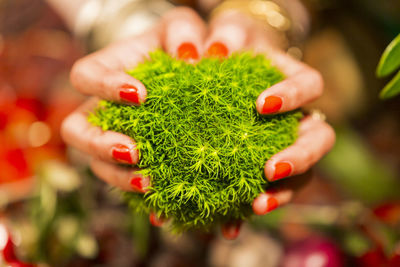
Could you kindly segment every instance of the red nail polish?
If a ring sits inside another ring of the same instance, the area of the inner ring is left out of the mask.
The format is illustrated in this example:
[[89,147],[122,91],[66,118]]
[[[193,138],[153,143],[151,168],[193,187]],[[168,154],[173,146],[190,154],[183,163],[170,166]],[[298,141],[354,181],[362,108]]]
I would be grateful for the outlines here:
[[282,105],[282,100],[280,97],[274,96],[269,96],[265,98],[264,104],[262,110],[262,114],[268,114],[277,112],[281,109]]
[[223,235],[225,239],[232,240],[236,239],[238,237],[240,230],[241,226],[241,222],[240,221],[238,222],[234,222],[223,225],[221,230]]
[[270,180],[273,181],[278,180],[286,177],[290,175],[292,171],[292,167],[290,163],[286,162],[280,162],[276,164],[275,165],[275,170],[273,178]]
[[132,178],[130,182],[131,187],[136,191],[143,192],[145,191],[143,189],[142,178],[138,177],[134,177],[136,178]]
[[125,85],[122,85],[119,93],[120,98],[125,101],[130,102],[137,104],[139,104],[139,99],[138,90],[135,86],[127,84],[123,84]]
[[[5,261],[10,263],[13,262],[17,262],[18,260],[15,253],[14,246],[14,245],[9,235],[8,237],[4,247],[2,249],[3,255],[2,255]],[[6,266],[8,266],[7,264]]]
[[116,144],[118,145],[113,146],[112,151],[112,155],[114,159],[120,162],[126,163],[133,164],[133,162],[130,149],[126,146],[121,144]]
[[215,42],[208,48],[207,52],[207,56],[216,57],[227,57],[228,53],[228,49],[227,48],[223,43],[219,42]]
[[198,59],[199,57],[196,47],[191,43],[187,42],[188,43],[183,43],[179,46],[177,51],[178,53],[178,57],[181,59]]
[[150,213],[149,218],[150,223],[154,226],[159,227],[163,225],[164,221],[162,218],[158,218],[154,213]]
[[267,200],[267,205],[266,212],[269,212],[275,209],[279,206],[277,199],[273,197],[269,197]]

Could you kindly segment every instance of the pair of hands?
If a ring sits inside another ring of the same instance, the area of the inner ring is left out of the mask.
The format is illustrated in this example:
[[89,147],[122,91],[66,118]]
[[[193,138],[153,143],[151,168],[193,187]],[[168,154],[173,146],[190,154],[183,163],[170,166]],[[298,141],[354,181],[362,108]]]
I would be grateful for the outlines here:
[[[139,105],[146,100],[146,88],[142,83],[124,72],[133,68],[147,56],[149,52],[161,48],[175,57],[195,62],[202,56],[226,57],[233,52],[241,50],[251,50],[257,53],[263,53],[286,75],[286,79],[261,93],[256,101],[257,111],[261,114],[271,114],[289,111],[300,107],[319,97],[323,90],[323,82],[319,73],[306,65],[288,56],[275,46],[271,36],[259,22],[238,12],[226,12],[214,18],[208,26],[193,10],[185,8],[176,8],[165,15],[155,27],[140,35],[114,44],[77,61],[71,72],[71,82],[81,93],[94,96],[64,120],[61,132],[65,141],[69,144],[92,156],[91,167],[95,174],[106,182],[125,191],[145,192],[150,183],[150,179],[134,173],[135,169],[122,167],[119,163],[136,164],[139,159],[134,140],[123,134],[110,131],[104,131],[87,123],[87,116],[97,105],[100,98],[127,104]],[[265,176],[270,181],[275,181],[286,177],[304,173],[326,153],[330,150],[334,143],[335,137],[333,129],[322,120],[305,117],[300,123],[298,139],[293,145],[271,157],[265,164]],[[257,197],[253,203],[254,214],[261,215],[289,202],[293,194],[293,189],[289,186],[282,186],[278,189],[268,190]],[[222,227],[223,235],[229,239],[235,238],[239,231],[240,223],[233,223]],[[156,225],[160,225],[160,221],[152,214],[149,219]]]

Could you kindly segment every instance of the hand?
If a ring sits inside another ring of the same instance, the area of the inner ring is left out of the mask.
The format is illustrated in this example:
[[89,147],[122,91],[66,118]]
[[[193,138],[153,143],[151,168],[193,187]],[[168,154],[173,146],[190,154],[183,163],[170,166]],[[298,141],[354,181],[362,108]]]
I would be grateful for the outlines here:
[[[294,60],[273,46],[271,41],[257,22],[238,13],[227,13],[215,18],[211,23],[207,33],[206,25],[196,13],[187,8],[177,8],[170,12],[152,29],[143,34],[115,44],[81,59],[74,66],[71,72],[71,80],[74,86],[84,94],[96,96],[84,104],[64,121],[62,129],[64,140],[71,145],[80,149],[93,157],[91,167],[97,176],[112,185],[127,191],[144,192],[149,184],[149,178],[134,174],[135,169],[119,167],[117,163],[135,164],[139,160],[134,141],[126,135],[109,131],[103,132],[100,128],[90,125],[87,121],[87,115],[96,105],[99,98],[128,104],[139,105],[145,101],[146,89],[142,83],[125,73],[126,69],[134,68],[151,51],[161,47],[172,55],[188,60],[197,60],[201,55],[226,56],[234,51],[251,49],[259,53],[265,53],[289,78],[263,92],[257,100],[257,109],[261,114],[283,112],[297,108],[317,98],[322,92],[322,80],[318,72],[303,64]],[[265,165],[265,175],[270,181],[304,172],[324,155],[334,144],[334,133],[331,127],[324,122],[306,117],[301,123],[299,137],[295,144],[272,157]],[[289,202],[293,193],[289,186],[278,190],[265,192],[254,200],[253,209],[256,214],[264,214],[276,207]],[[224,237],[233,238],[237,235],[237,225],[223,228]]]
[[161,48],[175,56],[190,60],[199,58],[206,31],[205,24],[194,11],[184,8],[177,8],[170,12],[153,28],[143,34],[112,45],[85,57],[76,62],[71,71],[71,81],[75,88],[84,94],[94,96],[85,103],[68,117],[63,122],[61,133],[65,141],[70,145],[75,147],[92,156],[91,167],[95,174],[106,182],[125,191],[144,192],[149,183],[149,178],[134,174],[135,169],[120,167],[118,163],[134,164],[138,162],[138,154],[134,140],[123,134],[110,131],[102,131],[99,127],[95,127],[88,123],[87,116],[97,105],[100,98],[132,105],[139,105],[146,100],[146,88],[141,82],[127,74],[124,70],[134,68],[136,64],[140,62],[152,51]]
[[[252,50],[257,53],[263,53],[287,76],[285,80],[272,86],[260,94],[256,102],[257,111],[261,114],[274,114],[294,110],[318,98],[323,92],[323,81],[321,75],[315,70],[289,56],[275,45],[275,40],[271,39],[271,35],[266,32],[264,27],[258,21],[237,12],[231,11],[222,14],[214,19],[210,24],[209,34],[205,41],[205,47],[212,47],[212,44],[219,44],[224,47],[221,51],[227,50],[231,53],[238,50]],[[264,170],[266,178],[272,183],[272,187],[257,197],[253,203],[253,212],[258,215],[263,215],[282,205],[286,204],[292,199],[294,190],[299,186],[299,182],[285,181],[274,186],[273,182],[290,176],[303,174],[331,149],[335,141],[335,133],[331,126],[319,119],[307,116],[300,122],[298,139],[293,145],[274,155],[266,162]],[[229,239],[237,237],[240,223],[234,223],[223,227],[224,236]],[[299,180],[304,178],[295,177]]]

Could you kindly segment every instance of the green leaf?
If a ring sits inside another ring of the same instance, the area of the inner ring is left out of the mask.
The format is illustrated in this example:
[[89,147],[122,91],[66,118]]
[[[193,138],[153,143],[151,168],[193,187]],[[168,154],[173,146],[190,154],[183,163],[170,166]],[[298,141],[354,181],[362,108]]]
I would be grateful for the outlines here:
[[399,94],[400,92],[400,70],[395,77],[387,84],[381,92],[380,94],[380,98],[383,99],[387,99],[395,96]]
[[378,77],[383,77],[388,75],[395,71],[396,69],[400,67],[400,33],[387,47],[384,52],[382,56],[378,65],[376,73]]

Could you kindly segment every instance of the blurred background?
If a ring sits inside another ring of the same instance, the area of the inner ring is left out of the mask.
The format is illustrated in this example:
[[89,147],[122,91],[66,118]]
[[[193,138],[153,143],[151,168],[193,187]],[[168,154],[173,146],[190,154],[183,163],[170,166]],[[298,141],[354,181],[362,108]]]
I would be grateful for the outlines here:
[[[217,231],[208,234],[193,232],[178,236],[150,226],[147,218],[130,215],[119,194],[93,176],[79,153],[66,147],[58,134],[63,118],[85,99],[71,87],[68,78],[70,68],[75,60],[112,41],[107,27],[90,38],[84,37],[85,25],[72,29],[68,20],[51,7],[51,0],[0,0],[0,266],[216,266],[220,267],[295,266],[305,267],[340,266],[400,266],[400,96],[385,101],[378,98],[379,92],[389,80],[376,78],[375,71],[380,57],[386,46],[400,31],[400,2],[396,0],[303,0],[311,19],[310,34],[304,41],[290,48],[288,52],[319,70],[325,78],[325,95],[310,107],[322,110],[336,130],[337,140],[335,147],[312,171],[313,180],[298,193],[293,203],[264,216],[258,217],[246,225],[236,241],[225,241]],[[139,5],[134,1],[114,1],[128,6],[137,16],[124,21],[123,34],[141,31],[170,6],[181,4],[190,5],[205,15],[212,1],[146,1]]]

